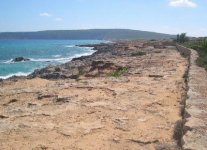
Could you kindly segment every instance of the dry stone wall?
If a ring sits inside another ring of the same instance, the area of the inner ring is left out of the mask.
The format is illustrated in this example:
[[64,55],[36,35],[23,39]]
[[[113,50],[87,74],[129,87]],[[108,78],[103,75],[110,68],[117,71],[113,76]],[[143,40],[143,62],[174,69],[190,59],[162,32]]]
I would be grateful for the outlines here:
[[196,65],[196,60],[198,56],[197,52],[195,50],[189,49],[188,49],[179,45],[177,45],[177,49],[185,56],[189,58],[190,65],[189,66],[188,81],[188,85],[189,91],[188,89],[187,96],[185,110],[185,118],[186,122],[184,126],[184,130],[183,143],[184,141],[183,149],[186,150],[207,150],[207,73],[205,69],[200,67]]

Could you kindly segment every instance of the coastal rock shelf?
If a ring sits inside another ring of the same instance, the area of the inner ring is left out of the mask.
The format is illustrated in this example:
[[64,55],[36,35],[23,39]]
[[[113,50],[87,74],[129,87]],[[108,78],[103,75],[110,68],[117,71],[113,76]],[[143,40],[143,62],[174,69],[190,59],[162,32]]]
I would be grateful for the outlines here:
[[182,118],[180,105],[183,96],[186,92],[186,86],[183,76],[188,66],[188,62],[187,58],[181,56],[172,42],[162,41],[130,41],[96,45],[87,45],[93,47],[98,51],[90,56],[78,58],[65,64],[57,66],[50,66],[41,70],[36,71],[28,77],[17,78],[13,78],[0,82],[0,149],[19,149],[23,150],[34,149],[52,149],[58,150],[65,149],[78,150],[82,149],[87,150],[126,149],[135,150],[159,150],[163,149],[172,150],[178,149],[177,142],[173,137],[175,130],[176,122]]

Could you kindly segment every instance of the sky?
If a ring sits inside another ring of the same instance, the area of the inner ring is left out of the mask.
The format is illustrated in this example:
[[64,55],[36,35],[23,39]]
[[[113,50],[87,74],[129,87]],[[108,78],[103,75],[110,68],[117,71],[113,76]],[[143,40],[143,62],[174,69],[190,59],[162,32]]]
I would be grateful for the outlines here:
[[109,28],[130,29],[159,32],[161,33],[176,34],[185,32],[190,36],[207,36],[207,0],[0,0],[0,32],[27,31],[56,30],[85,29],[105,29]]

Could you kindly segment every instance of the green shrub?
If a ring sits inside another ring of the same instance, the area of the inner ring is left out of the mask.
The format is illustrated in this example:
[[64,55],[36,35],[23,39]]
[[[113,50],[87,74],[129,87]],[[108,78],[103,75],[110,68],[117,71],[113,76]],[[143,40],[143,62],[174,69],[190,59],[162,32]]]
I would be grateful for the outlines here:
[[197,50],[199,56],[197,60],[196,61],[196,62],[198,66],[203,67],[207,70],[207,40],[206,38],[202,40],[197,40],[184,43],[183,45],[187,47],[191,48],[195,50]]
[[197,58],[196,62],[200,67],[204,67],[207,71],[207,51],[206,53],[202,52],[200,52],[199,55],[198,60]]
[[124,67],[122,67],[118,69],[110,74],[110,76],[116,77],[120,77],[121,76],[125,73],[128,72],[128,68]]
[[202,43],[202,47],[207,53],[207,39],[205,38]]

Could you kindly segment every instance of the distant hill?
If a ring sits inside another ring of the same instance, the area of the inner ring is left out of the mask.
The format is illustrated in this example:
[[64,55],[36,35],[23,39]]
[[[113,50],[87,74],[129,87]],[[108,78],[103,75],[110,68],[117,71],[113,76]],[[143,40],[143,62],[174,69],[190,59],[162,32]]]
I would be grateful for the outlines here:
[[89,39],[94,40],[121,40],[150,39],[167,39],[176,37],[173,35],[159,33],[143,31],[136,30],[122,29],[91,29],[87,30],[50,30],[46,31],[30,32],[4,32],[0,33],[0,39],[60,39],[79,40],[85,40]]

